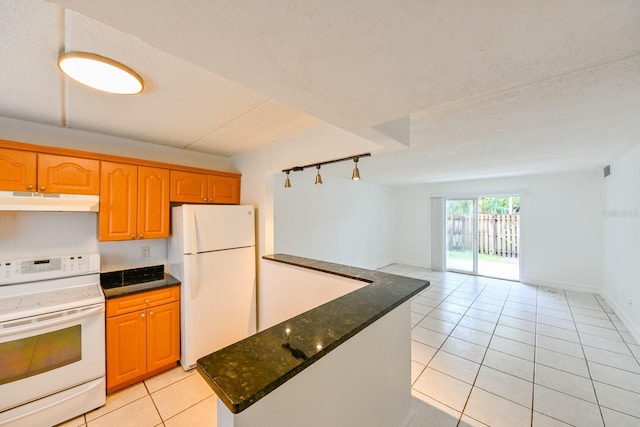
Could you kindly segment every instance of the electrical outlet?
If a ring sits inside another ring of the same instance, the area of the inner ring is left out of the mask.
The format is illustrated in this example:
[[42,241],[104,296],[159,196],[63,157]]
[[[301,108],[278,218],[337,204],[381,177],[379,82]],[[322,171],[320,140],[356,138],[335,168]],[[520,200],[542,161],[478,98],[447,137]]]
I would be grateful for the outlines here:
[[140,257],[143,258],[149,258],[150,256],[150,246],[142,246],[140,249]]

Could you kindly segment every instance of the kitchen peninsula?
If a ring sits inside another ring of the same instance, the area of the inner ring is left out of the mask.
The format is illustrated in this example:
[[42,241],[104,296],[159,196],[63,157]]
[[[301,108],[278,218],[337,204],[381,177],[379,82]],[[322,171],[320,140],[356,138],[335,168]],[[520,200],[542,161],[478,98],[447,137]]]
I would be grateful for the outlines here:
[[[340,280],[347,279],[362,282],[363,286],[268,328],[252,336],[198,360],[197,369],[218,396],[218,427],[279,426],[299,425],[314,426],[330,425],[371,426],[406,425],[411,413],[410,378],[410,319],[409,300],[429,286],[429,282],[385,273],[288,255],[278,254],[262,257],[285,269],[295,270],[296,286],[305,287],[318,271]],[[290,275],[283,269],[278,276],[286,280]],[[308,279],[299,279],[308,273]]]

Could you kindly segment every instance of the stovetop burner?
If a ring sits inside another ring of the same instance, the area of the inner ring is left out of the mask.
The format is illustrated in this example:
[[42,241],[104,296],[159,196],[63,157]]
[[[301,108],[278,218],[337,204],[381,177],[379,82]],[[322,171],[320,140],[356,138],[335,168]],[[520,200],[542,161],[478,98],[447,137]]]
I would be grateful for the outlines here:
[[38,305],[43,306],[51,306],[96,298],[101,296],[99,286],[93,285],[64,289],[42,295],[38,298]]
[[97,304],[104,304],[104,295],[100,286],[100,254],[81,254],[24,259],[0,259],[0,330],[3,322],[9,321]]
[[14,297],[12,298],[8,298],[0,299],[0,313],[7,313],[12,312],[17,310],[22,300],[23,299],[18,297]]

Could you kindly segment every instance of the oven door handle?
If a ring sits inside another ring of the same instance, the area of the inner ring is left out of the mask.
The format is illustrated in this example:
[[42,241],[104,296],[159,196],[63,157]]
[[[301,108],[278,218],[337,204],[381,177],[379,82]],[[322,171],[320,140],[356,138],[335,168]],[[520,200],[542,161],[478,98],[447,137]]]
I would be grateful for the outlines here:
[[80,309],[74,309],[52,314],[45,314],[32,318],[27,325],[24,320],[5,323],[0,330],[0,337],[5,337],[57,325],[71,322],[88,317],[89,317],[104,311],[104,304],[98,304],[92,306],[84,307]]

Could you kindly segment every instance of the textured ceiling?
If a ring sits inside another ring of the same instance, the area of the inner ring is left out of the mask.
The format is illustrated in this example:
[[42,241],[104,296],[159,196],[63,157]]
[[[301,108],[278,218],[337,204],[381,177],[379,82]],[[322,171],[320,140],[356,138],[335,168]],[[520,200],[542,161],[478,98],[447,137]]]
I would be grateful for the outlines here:
[[[379,148],[361,166],[366,180],[393,184],[558,171],[601,167],[640,142],[640,126],[636,123],[640,105],[640,3],[635,0],[493,1],[486,2],[413,0],[401,1],[287,1],[191,0],[187,2],[131,0],[4,0],[1,4],[3,42],[0,48],[0,115],[106,133],[215,154],[232,155],[306,132],[324,122],[342,130],[346,153],[351,140],[365,138]],[[56,53],[61,50],[90,50],[124,62],[144,76],[148,89],[139,97],[106,97],[64,81],[54,71]]]

